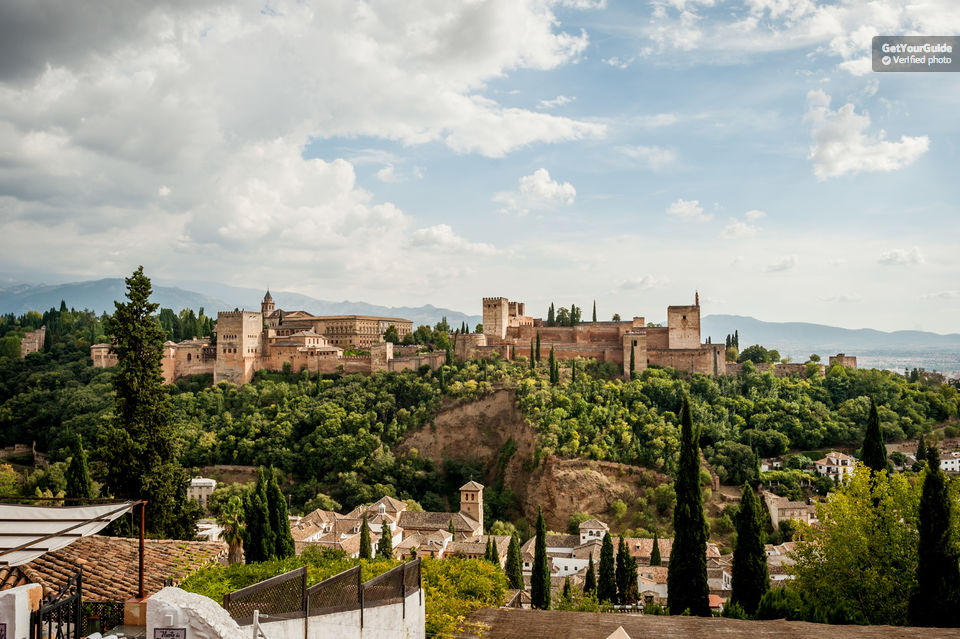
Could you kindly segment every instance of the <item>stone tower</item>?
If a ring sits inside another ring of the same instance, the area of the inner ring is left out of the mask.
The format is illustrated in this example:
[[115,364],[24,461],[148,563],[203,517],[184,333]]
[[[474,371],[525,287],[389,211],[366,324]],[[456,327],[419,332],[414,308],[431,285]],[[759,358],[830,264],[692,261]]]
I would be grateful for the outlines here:
[[214,370],[214,383],[228,381],[238,385],[249,382],[252,378],[254,372],[259,366],[263,350],[263,317],[261,313],[245,311],[219,312],[216,328],[217,332],[217,355]]
[[460,512],[465,515],[479,522],[481,530],[483,529],[483,502],[482,497],[483,485],[471,480],[460,488]]
[[261,304],[261,312],[264,318],[265,319],[273,313],[275,309],[275,305],[272,297],[268,288]]
[[483,309],[482,313],[483,333],[489,337],[495,337],[501,340],[505,338],[507,329],[509,322],[509,301],[503,297],[497,297],[495,298],[483,298]]

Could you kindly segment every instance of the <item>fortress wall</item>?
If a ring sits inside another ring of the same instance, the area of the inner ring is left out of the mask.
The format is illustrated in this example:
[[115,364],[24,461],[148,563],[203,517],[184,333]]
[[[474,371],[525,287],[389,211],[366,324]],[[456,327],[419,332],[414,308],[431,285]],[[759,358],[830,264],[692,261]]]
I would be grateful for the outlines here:
[[713,376],[722,374],[726,371],[725,354],[721,349],[707,347],[694,349],[647,349],[648,365],[668,366],[679,370]]
[[667,349],[669,346],[669,333],[667,327],[648,327],[644,329],[647,337],[647,349]]
[[668,306],[667,313],[667,321],[669,333],[669,349],[695,349],[700,347],[700,306]]

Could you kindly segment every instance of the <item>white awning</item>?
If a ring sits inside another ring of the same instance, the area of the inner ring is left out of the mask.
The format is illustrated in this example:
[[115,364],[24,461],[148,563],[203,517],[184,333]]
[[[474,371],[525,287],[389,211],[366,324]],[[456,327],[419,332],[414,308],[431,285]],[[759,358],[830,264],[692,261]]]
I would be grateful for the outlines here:
[[48,552],[65,547],[82,537],[96,534],[111,522],[130,510],[138,501],[97,505],[68,507],[52,507],[0,504],[0,565],[18,566],[29,562]]

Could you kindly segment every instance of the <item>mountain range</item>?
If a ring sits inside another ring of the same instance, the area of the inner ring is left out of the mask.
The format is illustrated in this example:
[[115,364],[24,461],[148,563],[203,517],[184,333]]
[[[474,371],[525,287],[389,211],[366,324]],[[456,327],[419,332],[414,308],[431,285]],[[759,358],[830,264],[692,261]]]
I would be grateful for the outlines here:
[[[820,324],[800,322],[768,322],[746,316],[716,314],[702,317],[701,328],[703,339],[710,337],[714,343],[722,343],[727,335],[739,331],[741,349],[754,343],[778,349],[782,355],[801,361],[814,352],[824,357],[839,352],[857,355],[861,365],[895,369],[919,367],[960,375],[960,333],[943,334],[912,330],[887,332],[871,329],[848,329]],[[112,278],[55,285],[13,285],[0,289],[0,313],[21,314],[31,310],[41,311],[59,307],[62,299],[71,308],[112,312],[115,300],[123,299],[125,288],[122,278]],[[410,319],[416,325],[434,325],[444,316],[453,328],[465,322],[472,327],[481,321],[481,316],[429,305],[414,307],[389,307],[364,302],[323,300],[289,291],[271,291],[277,308],[306,311],[319,315],[378,315]],[[177,311],[184,308],[203,309],[209,315],[236,308],[259,309],[264,290],[236,287],[213,282],[194,281],[177,283],[155,283],[152,301]]]

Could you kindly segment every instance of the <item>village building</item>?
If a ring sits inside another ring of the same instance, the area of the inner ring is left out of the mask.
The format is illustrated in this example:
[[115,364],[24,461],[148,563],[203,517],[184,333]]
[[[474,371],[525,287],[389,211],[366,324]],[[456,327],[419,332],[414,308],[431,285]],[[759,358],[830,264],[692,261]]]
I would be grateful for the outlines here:
[[26,333],[21,339],[20,348],[20,357],[23,358],[32,353],[36,353],[41,351],[44,346],[46,326],[42,326],[34,331]]
[[830,452],[823,458],[815,462],[815,467],[817,472],[822,475],[830,477],[838,477],[842,479],[848,475],[852,476],[855,470],[857,460],[853,457],[839,452]]
[[210,497],[216,488],[217,484],[215,479],[198,476],[191,479],[191,482],[187,489],[187,498],[197,500],[203,509],[207,510]]
[[791,520],[810,525],[817,523],[816,508],[813,503],[802,501],[792,501],[768,491],[763,491],[762,496],[770,515],[772,526],[776,529],[782,521]]

